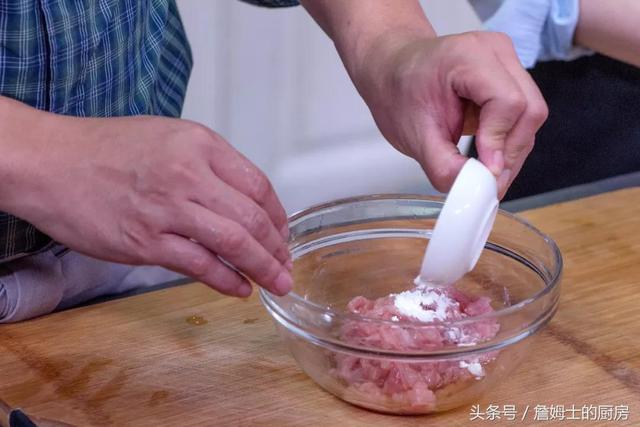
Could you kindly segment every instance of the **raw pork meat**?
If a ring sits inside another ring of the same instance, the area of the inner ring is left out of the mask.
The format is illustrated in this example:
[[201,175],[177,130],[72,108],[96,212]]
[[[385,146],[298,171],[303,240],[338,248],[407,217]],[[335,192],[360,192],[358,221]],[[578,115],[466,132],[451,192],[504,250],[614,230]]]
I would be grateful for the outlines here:
[[[471,346],[493,338],[499,330],[499,325],[495,319],[483,319],[464,325],[449,325],[448,322],[493,312],[489,298],[484,297],[473,299],[452,288],[416,288],[418,289],[373,300],[359,296],[350,301],[348,308],[349,312],[370,318],[390,321],[386,323],[361,321],[351,321],[344,324],[340,331],[341,340],[348,344],[378,349],[401,351],[431,351],[453,346]],[[432,410],[436,404],[436,391],[453,383],[482,378],[485,374],[483,366],[494,358],[496,353],[454,360],[446,359],[432,361],[412,362],[360,357],[344,354],[335,354],[335,368],[332,373],[347,385],[348,391],[364,395],[358,400],[378,402],[382,405],[390,405],[408,410]],[[415,324],[422,321],[426,324]]]

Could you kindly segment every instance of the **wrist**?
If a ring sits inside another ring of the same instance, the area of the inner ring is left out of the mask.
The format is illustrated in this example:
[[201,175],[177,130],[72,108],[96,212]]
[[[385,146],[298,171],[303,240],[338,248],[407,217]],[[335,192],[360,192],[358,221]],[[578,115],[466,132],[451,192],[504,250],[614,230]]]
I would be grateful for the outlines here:
[[437,37],[418,0],[396,0],[390,1],[352,0],[346,1],[324,0],[301,0],[302,4],[325,31],[333,41],[349,75],[359,89],[359,81],[370,76],[390,61],[400,48],[416,40],[432,39]]
[[345,66],[357,86],[358,84],[357,80],[366,79],[373,77],[382,77],[386,68],[396,63],[398,58],[402,56],[404,51],[414,44],[438,38],[435,33],[429,26],[429,29],[409,29],[405,28],[392,30],[373,36],[370,36],[360,42],[359,46],[352,48],[350,54],[343,54],[339,51],[344,58]]
[[370,69],[391,63],[391,58],[397,54],[403,47],[419,40],[435,39],[437,35],[427,20],[423,24],[413,23],[412,25],[383,27],[376,31],[368,29],[355,34],[347,40],[336,42],[336,47],[350,76],[355,77],[368,73]]
[[51,127],[51,119],[54,115],[43,112],[17,101],[4,97],[0,97],[0,183],[0,210],[22,217],[37,197],[38,182],[43,182],[37,178],[43,175],[42,164],[47,155],[46,143],[45,139],[55,131]]
[[[397,84],[407,80],[402,77],[407,73],[411,73],[417,46],[421,49],[426,48],[430,42],[437,40],[435,33],[429,33],[409,31],[397,31],[370,40],[366,49],[363,47],[356,60],[347,67],[349,75],[359,93],[368,105],[393,102],[389,95],[389,89],[398,88]],[[397,66],[403,64],[402,68]]]

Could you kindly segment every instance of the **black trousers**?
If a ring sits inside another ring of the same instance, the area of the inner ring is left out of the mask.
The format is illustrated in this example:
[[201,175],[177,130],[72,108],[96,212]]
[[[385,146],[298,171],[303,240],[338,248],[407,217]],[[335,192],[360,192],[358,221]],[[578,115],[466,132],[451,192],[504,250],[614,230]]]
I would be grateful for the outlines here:
[[[550,111],[549,119],[538,133],[534,149],[506,196],[505,200],[520,198],[640,170],[640,69],[625,64],[600,55],[596,55],[569,62],[548,62],[537,65],[531,73],[547,101]],[[477,157],[476,150],[472,148],[471,156]]]

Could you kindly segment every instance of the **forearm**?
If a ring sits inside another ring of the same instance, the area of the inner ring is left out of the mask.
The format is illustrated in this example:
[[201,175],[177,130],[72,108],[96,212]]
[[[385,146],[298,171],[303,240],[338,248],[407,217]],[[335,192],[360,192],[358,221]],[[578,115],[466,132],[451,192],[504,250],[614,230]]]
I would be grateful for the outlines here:
[[407,35],[419,38],[435,37],[436,35],[417,0],[308,0],[300,0],[305,8],[333,41],[346,67],[352,78],[359,73],[360,69],[367,67],[372,54],[382,54],[378,48],[382,45],[394,44],[394,40],[406,39]]
[[640,67],[640,33],[637,28],[640,21],[640,1],[636,0],[581,0],[580,5],[581,10],[578,24],[575,34],[575,44],[585,47],[611,57]]

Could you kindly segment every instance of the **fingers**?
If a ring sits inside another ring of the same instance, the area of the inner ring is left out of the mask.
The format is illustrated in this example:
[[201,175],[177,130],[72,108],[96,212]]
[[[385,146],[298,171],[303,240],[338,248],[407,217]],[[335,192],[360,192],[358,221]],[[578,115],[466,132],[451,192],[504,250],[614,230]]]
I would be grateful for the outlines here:
[[205,284],[222,293],[230,296],[247,297],[251,294],[251,286],[245,278],[227,266],[215,255],[200,245],[184,237],[171,234],[164,234],[157,247],[157,257],[153,259],[159,264],[169,269],[186,275]]
[[[482,36],[483,44],[490,47],[492,54],[485,51],[484,55],[475,58],[475,66],[455,75],[453,88],[458,95],[475,103],[480,109],[477,127],[476,141],[479,158],[496,175],[501,198],[505,194],[507,189],[520,170],[526,158],[532,149],[536,133],[547,118],[548,110],[545,101],[533,80],[520,64],[512,43],[508,36],[498,33],[484,33]],[[470,116],[468,106],[465,115]],[[467,120],[472,125],[473,120]]]
[[291,258],[288,248],[279,231],[275,227],[270,217],[262,207],[258,205],[251,199],[216,178],[215,188],[202,188],[197,194],[196,201],[211,211],[236,222],[246,229],[251,235],[258,242],[283,265],[289,263]]
[[291,290],[293,282],[289,271],[239,224],[231,220],[210,211],[199,204],[194,203],[187,207],[187,214],[183,220],[177,219],[174,226],[176,233],[194,240],[211,252],[216,254],[262,287],[278,295],[284,295]]
[[510,73],[519,85],[527,101],[525,110],[506,139],[504,151],[504,167],[503,176],[499,177],[498,189],[503,196],[508,187],[519,172],[527,157],[533,148],[536,134],[548,117],[548,107],[539,89],[529,74],[521,65],[515,54],[510,54],[513,50],[513,45],[509,38],[498,34],[494,34],[495,47],[506,53],[497,57]]
[[[523,151],[521,156],[513,163],[509,165],[507,170],[506,168],[498,179],[497,183],[499,199],[502,199],[522,168],[524,164],[526,159],[530,153],[530,149]],[[534,139],[532,138],[525,144],[530,147],[534,147]]]
[[270,182],[264,174],[247,159],[226,143],[225,151],[219,155],[213,154],[211,160],[211,166],[215,174],[229,185],[249,197],[268,214],[274,226],[279,232],[284,240],[288,239],[288,228],[286,212],[276,194]]
[[503,172],[504,164],[506,139],[526,109],[527,99],[519,84],[508,71],[489,55],[476,58],[477,62],[474,67],[464,67],[453,76],[452,86],[457,95],[475,103],[480,109],[476,141],[479,158],[493,173],[497,177]]

